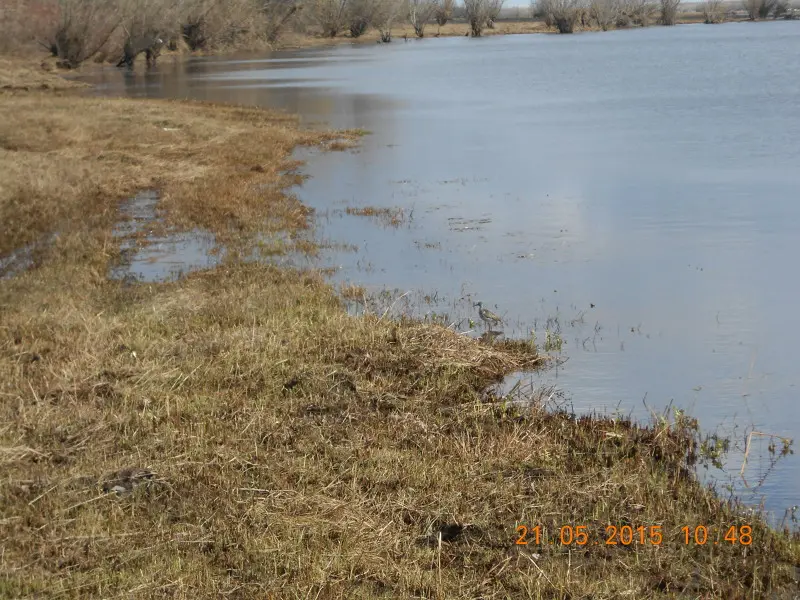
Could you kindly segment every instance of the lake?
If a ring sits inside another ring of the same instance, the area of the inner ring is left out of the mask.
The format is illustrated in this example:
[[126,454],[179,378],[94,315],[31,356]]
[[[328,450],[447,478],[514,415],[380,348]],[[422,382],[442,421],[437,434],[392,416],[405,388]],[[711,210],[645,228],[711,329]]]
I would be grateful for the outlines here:
[[[385,306],[430,319],[437,315],[460,330],[483,330],[472,302],[481,301],[504,318],[507,337],[556,334],[564,341],[559,368],[532,377],[532,385],[555,385],[562,402],[578,412],[620,413],[642,419],[678,407],[699,419],[702,429],[732,438],[725,471],[709,470],[722,494],[728,484],[749,503],[765,502],[777,523],[800,498],[800,464],[794,456],[769,452],[771,438],[754,435],[743,478],[739,475],[748,434],[753,431],[792,438],[800,437],[800,412],[797,407],[800,276],[793,266],[800,252],[800,22],[682,26],[572,35],[534,35],[412,40],[225,58],[197,58],[175,63],[166,58],[153,71],[128,73],[110,68],[89,77],[101,94],[202,99],[276,107],[299,113],[307,127],[363,128],[371,132],[355,152],[303,151],[310,179],[295,192],[317,212],[316,236],[333,244],[320,263],[338,267],[332,280],[364,286],[371,294],[384,290]],[[396,210],[398,224],[346,213],[347,207]]]

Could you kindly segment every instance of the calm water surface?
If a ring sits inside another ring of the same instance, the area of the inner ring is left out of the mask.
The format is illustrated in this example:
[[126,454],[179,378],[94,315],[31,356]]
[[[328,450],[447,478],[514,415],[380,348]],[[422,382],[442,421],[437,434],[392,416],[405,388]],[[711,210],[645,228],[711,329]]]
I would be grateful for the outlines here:
[[[191,98],[272,106],[298,112],[307,126],[357,127],[371,131],[357,152],[308,153],[310,179],[296,193],[319,214],[317,235],[333,242],[358,245],[358,252],[331,251],[324,260],[341,267],[335,278],[364,285],[370,290],[397,289],[418,315],[444,311],[461,330],[467,330],[478,299],[507,318],[506,336],[544,335],[545,327],[560,328],[567,362],[535,382],[556,383],[577,411],[620,412],[643,418],[672,404],[698,417],[705,430],[733,436],[727,471],[713,473],[722,485],[730,483],[751,503],[763,500],[780,521],[786,507],[800,503],[800,463],[793,455],[771,462],[766,440],[755,438],[744,480],[739,476],[745,437],[752,430],[800,438],[800,412],[797,407],[800,276],[800,23],[778,22],[660,28],[567,36],[528,35],[476,39],[455,38],[356,46],[230,59],[196,59],[177,65],[165,60],[153,72],[128,74],[110,70],[95,77],[99,93]],[[403,208],[403,225],[388,229],[375,220],[342,214],[347,206]]]

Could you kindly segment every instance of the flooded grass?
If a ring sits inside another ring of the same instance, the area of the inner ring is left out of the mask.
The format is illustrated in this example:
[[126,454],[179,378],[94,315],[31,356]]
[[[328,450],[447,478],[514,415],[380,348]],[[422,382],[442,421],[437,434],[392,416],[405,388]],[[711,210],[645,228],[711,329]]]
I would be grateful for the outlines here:
[[120,257],[109,269],[109,277],[119,279],[135,278],[140,281],[163,281],[178,278],[188,271],[205,268],[219,264],[224,257],[224,249],[216,243],[214,236],[207,231],[195,228],[190,231],[172,231],[157,214],[159,195],[155,190],[144,190],[120,205],[120,220],[114,228],[113,235],[119,241]]
[[407,214],[405,209],[401,208],[393,208],[368,206],[366,207],[349,207],[345,209],[345,213],[349,215],[368,217],[375,219],[385,226],[390,227],[398,227],[409,222],[413,216],[413,210]]
[[[192,596],[361,598],[790,597],[796,594],[800,545],[792,536],[768,529],[761,517],[699,485],[694,473],[701,445],[697,422],[678,412],[649,424],[601,416],[577,417],[552,401],[555,393],[491,392],[509,373],[530,372],[547,363],[532,340],[494,339],[485,344],[451,328],[394,315],[405,294],[385,294],[388,309],[353,318],[321,274],[236,259],[257,245],[262,228],[290,240],[308,229],[309,211],[279,192],[285,164],[295,143],[323,143],[335,135],[299,133],[292,119],[253,109],[180,102],[88,99],[53,95],[1,95],[0,149],[0,257],[57,231],[60,237],[26,270],[0,281],[0,595],[8,598],[179,597]],[[171,228],[204,228],[232,249],[220,265],[168,282],[114,281],[105,276],[119,256],[123,236],[114,236],[121,200],[143,189],[159,189],[158,209]],[[177,138],[158,124],[167,121],[181,129]]]
[[448,223],[450,230],[459,232],[472,231],[478,231],[483,230],[483,225],[491,223],[491,218],[471,219],[467,219],[459,217],[448,217]]
[[366,302],[365,298],[367,294],[366,289],[362,286],[354,284],[344,284],[340,286],[340,294],[344,299],[356,302],[362,303]]
[[351,150],[358,147],[358,144],[354,142],[346,140],[335,140],[325,145],[325,149],[332,151],[342,151]]

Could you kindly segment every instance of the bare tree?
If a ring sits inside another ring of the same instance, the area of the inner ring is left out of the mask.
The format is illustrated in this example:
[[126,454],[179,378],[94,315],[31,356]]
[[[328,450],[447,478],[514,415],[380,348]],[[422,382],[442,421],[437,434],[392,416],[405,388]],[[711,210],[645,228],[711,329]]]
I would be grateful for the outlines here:
[[276,41],[281,31],[291,18],[299,9],[298,0],[178,0],[174,5],[181,7],[179,31],[190,50],[201,50],[224,47],[237,47],[261,39],[271,43]]
[[589,12],[590,16],[603,31],[606,31],[616,24],[620,13],[620,5],[618,0],[591,0],[589,7]]
[[438,26],[441,27],[445,25],[452,18],[455,5],[455,0],[437,0],[434,16]]
[[532,18],[537,18],[542,19],[546,27],[550,28],[554,26],[554,23],[552,19],[552,15],[549,9],[549,0],[531,0],[530,7],[530,13]]
[[189,49],[193,51],[205,49],[209,43],[211,35],[209,29],[208,19],[209,13],[216,8],[218,4],[218,0],[198,0],[187,7],[180,24],[181,30],[181,34]]
[[59,0],[57,16],[50,30],[46,32],[42,44],[53,52],[59,59],[62,66],[68,68],[74,68],[98,53],[109,41],[122,22],[123,16],[115,0]]
[[323,35],[330,37],[334,37],[343,29],[345,22],[347,5],[349,0],[312,0],[312,10],[315,18],[322,30]]
[[585,10],[583,0],[533,0],[531,6],[532,13],[540,15],[548,26],[554,26],[558,29],[559,33],[573,33],[576,25],[580,22]]
[[380,35],[380,42],[385,43],[391,42],[392,38],[391,31],[394,24],[399,17],[403,8],[402,0],[376,0],[376,4],[372,20]]
[[366,31],[370,24],[375,3],[373,0],[350,0],[347,7],[347,26],[350,32],[351,37],[358,38]]
[[424,37],[424,31],[425,27],[431,20],[436,12],[437,6],[436,0],[408,0],[408,10],[407,17],[414,30],[416,35],[421,38]]
[[487,13],[488,13],[486,25],[493,30],[495,22],[499,16],[503,5],[505,0],[488,0],[488,6]]
[[489,17],[489,0],[464,0],[464,7],[466,15],[466,19],[470,26],[470,32],[473,37],[480,37]]
[[130,69],[138,55],[144,53],[146,57],[148,66],[153,65],[158,57],[167,37],[177,24],[181,22],[183,5],[181,2],[164,2],[160,0],[127,0],[124,6],[124,18],[121,26],[125,34],[121,58],[117,66],[127,65]]
[[678,9],[681,0],[660,0],[661,12],[661,21],[663,25],[668,26],[676,25]]
[[703,15],[705,24],[709,24],[722,23],[725,18],[725,12],[723,4],[723,0],[706,0],[701,5],[701,11]]
[[265,21],[265,32],[267,41],[273,43],[277,41],[286,26],[289,22],[300,9],[299,0],[262,0],[260,7],[262,13]]
[[748,14],[748,16],[751,20],[764,19],[768,18],[775,8],[777,6],[778,0],[744,0],[743,5]]
[[777,0],[776,4],[773,10],[773,16],[775,19],[784,18],[792,19],[791,10],[791,6],[789,0]]
[[644,27],[650,25],[655,18],[658,10],[657,5],[651,0],[622,0],[622,7],[621,11],[622,15],[621,21],[625,21],[627,25],[631,23]]

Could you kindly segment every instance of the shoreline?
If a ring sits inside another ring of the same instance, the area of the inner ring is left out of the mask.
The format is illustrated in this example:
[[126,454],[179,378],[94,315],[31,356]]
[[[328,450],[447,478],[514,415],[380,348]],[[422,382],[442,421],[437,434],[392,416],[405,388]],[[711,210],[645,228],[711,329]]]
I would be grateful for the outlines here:
[[[370,28],[366,33],[355,39],[346,34],[339,35],[333,38],[317,36],[287,34],[285,38],[292,41],[282,41],[273,49],[277,51],[334,46],[340,44],[366,44],[378,42],[378,32]],[[497,19],[494,29],[488,28],[483,30],[483,37],[490,37],[506,35],[522,35],[537,34],[560,35],[556,29],[547,27],[541,19]],[[408,24],[392,28],[392,44],[407,38],[409,42],[419,39],[434,39],[442,37],[465,37],[469,29],[468,23],[460,20],[453,20],[439,29],[435,24],[428,25],[424,38],[415,37],[413,29]],[[704,25],[702,13],[682,13],[674,26],[695,25]],[[657,23],[645,26],[614,27],[607,31],[624,31],[662,27]],[[594,32],[604,32],[598,26],[577,29],[575,34]],[[748,22],[748,19],[738,18],[725,21],[714,25],[730,23]]]
[[[346,31],[334,37],[323,36],[319,34],[287,32],[283,34],[275,44],[222,48],[204,51],[191,51],[185,48],[172,51],[166,50],[162,52],[162,58],[217,56],[269,51],[283,51],[335,46],[341,44],[368,44],[379,43],[379,32],[371,27],[363,34],[354,38]],[[412,27],[405,23],[392,28],[392,43],[444,37],[464,37],[469,31],[469,24],[461,19],[451,19],[446,25],[439,27],[434,24],[428,24],[424,37],[417,37]],[[483,37],[538,34],[561,35],[555,28],[546,26],[543,20],[528,18],[515,19],[501,18],[496,21],[494,28],[486,28],[483,32]],[[15,61],[38,62],[49,64],[51,69],[66,73],[83,70],[97,64],[105,66],[116,64],[115,60],[100,61],[88,60],[75,69],[63,69],[55,67],[56,59],[41,52],[41,48],[29,48],[14,56]],[[685,12],[680,14],[674,26],[695,25],[705,24],[701,12]],[[660,23],[655,22],[644,26],[635,25],[610,28],[606,31],[624,31],[662,27]],[[576,29],[575,34],[604,31],[595,25]],[[733,23],[751,22],[750,18],[731,18],[713,25]],[[765,19],[754,22],[782,21],[780,19]],[[135,62],[142,62],[141,58]]]
[[[799,542],[702,486],[692,471],[714,455],[694,420],[678,412],[648,425],[616,419],[567,414],[532,396],[527,407],[486,391],[493,383],[514,370],[542,368],[545,355],[524,339],[484,344],[440,326],[347,315],[334,289],[319,274],[238,260],[259,248],[268,252],[316,251],[304,237],[309,211],[283,190],[300,179],[290,151],[299,145],[317,145],[332,151],[357,143],[360,132],[306,132],[291,116],[260,109],[185,101],[81,97],[58,87],[57,74],[0,73],[17,87],[0,92],[0,110],[10,118],[0,125],[0,220],[5,226],[0,256],[31,246],[33,267],[0,280],[0,388],[2,465],[2,595],[83,598],[135,593],[140,596],[231,593],[244,598],[301,596],[338,597],[675,597],[790,597],[798,592]],[[108,268],[123,259],[114,228],[120,221],[119,202],[144,189],[158,190],[164,220],[152,226],[182,231],[207,230],[228,250],[221,265],[162,284],[108,279]],[[714,545],[695,541],[705,527]]]
[[[0,90],[23,90],[46,89],[62,91],[91,86],[69,76],[112,67],[115,61],[87,61],[75,69],[65,69],[57,66],[57,58],[42,53],[29,51],[9,56],[0,55]],[[378,32],[370,28],[365,34],[354,39],[345,33],[332,38],[305,34],[287,34],[273,47],[233,48],[192,52],[187,50],[165,51],[160,58],[160,62],[168,60],[175,62],[194,57],[224,57],[257,53],[294,51],[318,48],[329,48],[344,44],[359,45],[378,43]],[[497,20],[496,28],[484,30],[484,37],[511,35],[531,35],[535,34],[562,35],[552,28],[547,28],[541,20],[526,19],[522,20],[506,20]],[[413,29],[405,25],[393,29],[393,43],[400,43],[406,35],[409,42],[446,37],[463,37],[468,30],[467,22],[452,21],[433,34],[434,26],[430,26],[424,38],[413,36]],[[676,26],[704,24],[699,13],[691,13],[694,17],[677,21]],[[657,23],[646,27],[635,26],[611,29],[607,31],[625,31],[661,27]],[[603,33],[601,29],[594,27],[576,31],[576,33]],[[732,19],[718,24],[751,22],[747,19]],[[138,59],[133,67],[138,70],[143,68],[143,59]],[[14,81],[14,77],[21,77],[19,85]]]

